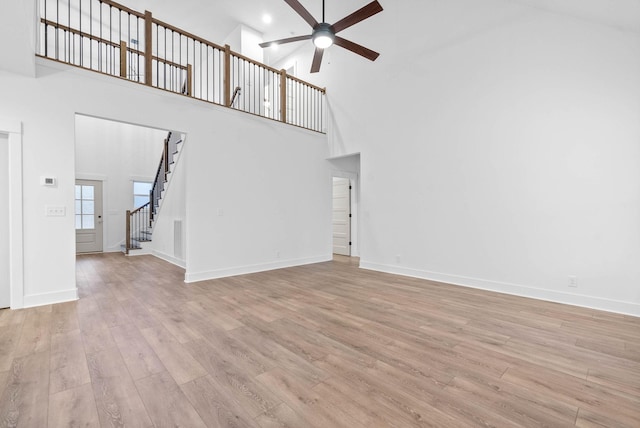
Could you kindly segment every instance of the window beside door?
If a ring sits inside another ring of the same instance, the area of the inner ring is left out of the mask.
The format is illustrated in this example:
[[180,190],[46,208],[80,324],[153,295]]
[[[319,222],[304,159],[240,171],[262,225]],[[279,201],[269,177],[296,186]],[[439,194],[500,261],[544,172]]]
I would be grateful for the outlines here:
[[153,182],[133,181],[133,201],[134,209],[140,208],[142,206],[150,202],[150,193],[152,189]]

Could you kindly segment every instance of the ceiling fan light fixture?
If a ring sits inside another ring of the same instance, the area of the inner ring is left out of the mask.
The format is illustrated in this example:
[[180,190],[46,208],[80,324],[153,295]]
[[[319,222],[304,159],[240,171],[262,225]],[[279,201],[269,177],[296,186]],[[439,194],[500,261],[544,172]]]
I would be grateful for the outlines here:
[[316,47],[321,49],[325,49],[329,47],[334,43],[335,35],[331,28],[329,24],[325,23],[321,23],[315,28],[313,32],[312,37],[313,42]]

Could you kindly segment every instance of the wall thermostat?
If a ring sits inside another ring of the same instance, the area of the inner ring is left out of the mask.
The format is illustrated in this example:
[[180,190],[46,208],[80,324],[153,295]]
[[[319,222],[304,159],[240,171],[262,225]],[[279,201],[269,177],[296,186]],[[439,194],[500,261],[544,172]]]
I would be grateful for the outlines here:
[[57,179],[54,177],[41,177],[41,184],[45,186],[56,186],[57,182]]

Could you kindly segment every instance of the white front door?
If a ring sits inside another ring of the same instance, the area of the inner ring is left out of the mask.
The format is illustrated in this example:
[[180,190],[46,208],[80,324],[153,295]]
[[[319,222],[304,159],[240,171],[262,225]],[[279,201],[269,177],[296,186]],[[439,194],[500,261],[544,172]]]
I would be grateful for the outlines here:
[[350,218],[351,214],[350,209],[350,180],[347,178],[341,178],[333,177],[333,212],[332,220],[333,226],[333,253],[350,256],[350,232],[351,226]]
[[0,241],[0,308],[6,308],[10,306],[10,264],[9,213],[9,160],[8,139],[6,135],[0,133],[0,202]]
[[76,180],[75,193],[75,215],[76,237],[76,253],[99,252],[103,252],[102,187],[102,181],[86,180]]

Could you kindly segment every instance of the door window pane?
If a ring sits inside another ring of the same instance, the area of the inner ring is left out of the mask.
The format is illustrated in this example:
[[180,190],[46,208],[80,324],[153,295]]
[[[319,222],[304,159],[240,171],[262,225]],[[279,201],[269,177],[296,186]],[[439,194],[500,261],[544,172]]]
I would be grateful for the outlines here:
[[94,198],[94,187],[92,186],[82,186],[82,199],[87,200],[93,200]]
[[94,216],[92,215],[82,215],[82,229],[94,229]]
[[82,203],[82,213],[85,214],[94,214],[94,202],[93,200],[87,201],[88,200],[83,200]]
[[95,229],[95,217],[94,186],[80,185],[76,185],[75,190],[75,215],[76,213],[75,223],[76,229]]

